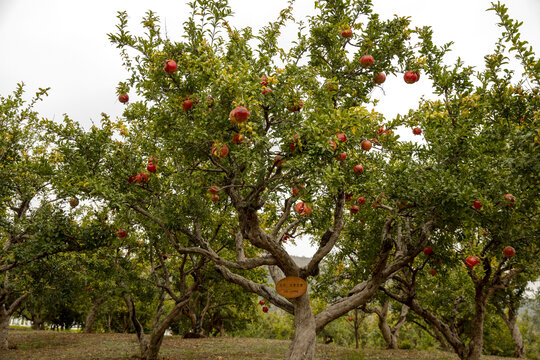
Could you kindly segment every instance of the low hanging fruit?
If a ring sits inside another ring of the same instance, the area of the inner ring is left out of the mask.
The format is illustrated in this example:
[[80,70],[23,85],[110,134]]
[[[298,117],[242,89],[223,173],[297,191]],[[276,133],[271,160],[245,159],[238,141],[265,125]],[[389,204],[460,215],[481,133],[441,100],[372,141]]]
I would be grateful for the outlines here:
[[136,175],[135,174],[133,182],[144,184],[148,182],[149,181],[149,177],[148,174],[144,173],[140,173]]
[[250,118],[250,113],[245,106],[237,106],[230,112],[229,117],[231,121],[232,122],[238,124],[242,123],[246,121]]
[[340,133],[336,134],[336,137],[340,140],[345,143],[347,140],[346,134],[344,133]]
[[470,256],[466,258],[466,265],[471,269],[478,264],[482,263],[481,262],[479,257],[477,256]]
[[515,198],[512,194],[508,193],[504,195],[505,200],[506,200],[511,203],[514,203],[515,202]]
[[419,127],[415,127],[414,129],[413,127],[413,134],[415,135],[419,135],[423,132],[422,131]]
[[295,150],[297,145],[298,145],[299,140],[299,136],[300,135],[296,134],[292,136],[294,137],[293,138],[290,144],[290,148],[292,152],[293,151]]
[[147,166],[147,170],[151,173],[156,173],[157,169],[157,168],[156,164],[152,163],[149,163]]
[[331,92],[337,92],[338,90],[338,84],[334,82],[330,82],[326,83],[327,90]]
[[308,216],[311,214],[312,210],[312,208],[304,203],[302,202],[300,202],[296,204],[294,210],[301,216]]
[[355,205],[353,205],[350,209],[350,213],[352,214],[356,214],[359,210],[359,206]]
[[215,157],[222,158],[226,157],[228,155],[229,151],[229,149],[227,145],[225,144],[221,145],[221,146],[214,144],[212,146],[212,153]]
[[404,81],[408,84],[412,84],[418,81],[419,79],[419,73],[417,72],[411,71],[407,71],[404,75]]
[[386,75],[384,73],[380,72],[373,77],[373,81],[374,83],[379,85],[385,82],[386,78]]
[[259,305],[263,306],[264,304],[265,306],[265,300],[260,300],[259,303]]
[[74,207],[78,206],[79,202],[80,201],[76,198],[71,198],[70,201],[70,206],[74,208]]
[[339,154],[337,159],[338,161],[342,161],[346,160],[347,156],[346,152],[341,152],[343,153]]
[[128,235],[127,234],[126,230],[122,229],[119,229],[116,234],[118,238],[124,238]]
[[360,60],[360,63],[362,67],[369,67],[374,64],[374,59],[372,55],[366,54],[367,55],[363,55]]
[[244,135],[239,133],[235,133],[233,136],[233,143],[237,144],[238,145],[242,143],[245,139],[245,137]]
[[434,252],[432,248],[433,247],[426,247],[423,251],[425,255],[429,256],[433,254]]
[[509,259],[515,256],[516,252],[514,248],[510,246],[506,246],[503,250],[503,255],[507,258]]
[[192,109],[193,105],[193,102],[189,99],[187,99],[182,102],[182,107],[184,111],[188,111]]
[[366,201],[367,200],[363,197],[359,197],[357,200],[357,203],[360,205],[364,205]]
[[296,186],[294,186],[292,190],[292,193],[294,197],[297,197],[300,193],[302,188],[303,190],[304,188],[304,186],[300,185]]
[[331,150],[334,151],[337,149],[337,145],[335,141],[331,140],[328,140],[328,142],[330,145]]
[[129,95],[125,93],[119,95],[118,99],[120,102],[125,104],[126,103],[129,101]]
[[263,312],[266,313],[269,311],[269,308],[265,306],[263,306],[262,309]]
[[342,37],[347,39],[352,38],[353,34],[353,32],[351,28],[349,27],[346,29],[341,31],[341,35]]
[[368,151],[372,148],[372,144],[371,141],[370,141],[366,139],[361,142],[361,146],[364,151]]
[[364,170],[362,165],[358,164],[356,165],[355,165],[353,169],[354,173],[358,174],[363,172]]
[[165,61],[164,71],[168,73],[173,73],[177,71],[177,65],[175,61],[169,59]]
[[291,101],[287,104],[287,108],[289,112],[297,112],[301,110],[304,104],[302,100],[298,99],[300,100],[292,101]]
[[435,269],[431,269],[430,268],[429,273],[431,276],[436,276],[437,272]]
[[476,200],[473,203],[473,205],[474,209],[479,210],[481,209],[483,205],[482,204],[480,201]]

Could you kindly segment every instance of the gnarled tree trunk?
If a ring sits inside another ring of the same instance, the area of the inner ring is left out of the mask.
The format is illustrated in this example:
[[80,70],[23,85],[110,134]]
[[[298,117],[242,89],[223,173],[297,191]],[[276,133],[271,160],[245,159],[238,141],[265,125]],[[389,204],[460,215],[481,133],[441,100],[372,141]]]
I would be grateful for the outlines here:
[[[158,360],[158,356],[165,332],[170,325],[179,318],[183,307],[188,303],[189,297],[188,298],[176,303],[173,308],[162,321],[158,316],[154,320],[151,333],[148,337],[144,335],[144,330],[137,317],[132,299],[128,296],[125,296],[125,301],[129,311],[131,321],[135,328],[141,353],[141,360]],[[158,315],[159,315],[161,310],[158,310]]]
[[501,310],[500,314],[510,331],[514,344],[515,349],[514,352],[514,356],[517,358],[525,358],[525,350],[523,338],[520,331],[519,327],[516,323],[517,319],[517,313],[514,308],[509,308],[508,315]]
[[45,328],[43,319],[41,318],[39,314],[32,314],[32,320],[31,318],[32,323],[31,328],[34,330],[44,330],[44,328]]
[[7,312],[3,306],[0,309],[0,350],[8,350],[8,335],[9,325],[10,315],[7,314]]
[[398,349],[399,337],[399,331],[403,325],[406,319],[407,314],[409,309],[407,305],[402,305],[401,311],[398,320],[394,326],[390,327],[388,323],[389,300],[385,300],[381,309],[376,309],[364,308],[363,310],[368,313],[375,313],[378,318],[378,326],[385,341],[388,349]]
[[316,342],[316,325],[309,301],[309,297],[307,292],[295,299],[290,299],[294,306],[295,334],[294,338],[286,354],[285,359],[288,360],[315,360]]
[[87,315],[85,323],[84,332],[85,333],[92,333],[95,322],[99,308],[101,305],[105,300],[104,298],[97,298],[94,302],[93,306],[92,307]]
[[[5,303],[0,303],[0,350],[8,350],[9,342],[8,340],[9,322],[12,315],[20,306],[22,303],[30,293],[26,293],[18,297],[8,308]],[[4,287],[4,292],[3,296],[7,297],[7,292]]]
[[483,348],[483,344],[484,334],[483,328],[486,314],[486,310],[487,302],[492,292],[484,289],[486,288],[478,289],[475,296],[475,318],[474,316],[471,332],[471,339],[468,346],[468,351],[467,356],[462,359],[467,360],[479,360],[481,356]]

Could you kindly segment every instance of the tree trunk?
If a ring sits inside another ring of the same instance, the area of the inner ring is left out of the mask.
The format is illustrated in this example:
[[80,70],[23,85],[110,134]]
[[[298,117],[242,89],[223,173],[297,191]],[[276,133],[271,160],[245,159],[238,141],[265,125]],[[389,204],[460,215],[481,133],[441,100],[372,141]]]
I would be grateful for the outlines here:
[[392,327],[391,332],[391,343],[389,348],[394,349],[398,349],[399,337],[399,332],[401,328],[405,322],[407,314],[408,314],[409,308],[407,305],[402,305],[399,318],[395,325]]
[[425,330],[439,342],[441,350],[448,352],[452,351],[452,348],[448,343],[445,338],[442,334],[436,327],[432,327],[433,333],[432,333],[428,331],[424,327],[424,331]]
[[110,312],[107,315],[107,327],[108,333],[111,333],[112,331],[111,324],[112,320],[112,316]]
[[[16,298],[8,308],[5,303],[0,303],[0,350],[8,350],[8,338],[9,322],[12,315],[21,305],[23,301],[31,294],[28,292]],[[7,278],[7,272],[6,274],[6,280]]]
[[224,324],[224,323],[223,319],[220,323],[219,327],[219,331],[220,337],[224,337],[226,336],[226,332]]
[[164,319],[160,321],[157,318],[149,338],[145,336],[143,328],[136,315],[135,308],[130,296],[126,294],[125,301],[128,307],[130,317],[136,331],[141,353],[141,360],[158,360],[158,356],[165,332],[173,322],[178,319],[184,306],[188,303],[189,298],[177,303],[168,315]]
[[[382,309],[379,311],[375,311],[378,317],[378,326],[385,341],[388,349],[397,349],[397,339],[393,336],[392,331],[387,321],[389,304],[389,300],[386,300],[383,305]],[[395,348],[394,346],[395,343]]]
[[516,323],[517,319],[517,314],[514,309],[510,308],[508,312],[508,315],[502,312],[500,314],[510,331],[514,343],[515,351],[514,356],[517,358],[525,358],[525,350],[523,338],[520,331],[519,327]]
[[104,302],[105,298],[99,298],[95,300],[95,301],[86,318],[84,330],[84,333],[92,333],[94,325],[100,305]]
[[0,350],[8,350],[8,337],[9,323],[10,317],[2,306],[0,309]]
[[285,356],[285,360],[315,360],[316,340],[316,325],[309,301],[309,297],[307,292],[295,299],[290,299],[294,306],[295,332],[294,338]]
[[484,322],[486,314],[486,305],[488,298],[488,296],[485,291],[481,290],[476,292],[475,301],[475,318],[474,316],[471,332],[471,339],[468,346],[468,350],[466,356],[461,358],[464,360],[480,360],[483,348],[483,330]]
[[31,328],[34,330],[44,330],[44,322],[39,315],[40,314],[32,314],[32,320],[31,318],[32,323]]

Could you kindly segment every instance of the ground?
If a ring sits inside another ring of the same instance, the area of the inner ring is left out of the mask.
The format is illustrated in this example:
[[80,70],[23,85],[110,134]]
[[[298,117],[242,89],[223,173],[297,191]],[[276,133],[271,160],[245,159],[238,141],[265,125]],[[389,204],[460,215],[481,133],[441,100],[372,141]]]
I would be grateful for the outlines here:
[[[88,360],[116,360],[137,359],[138,349],[135,334],[88,334],[45,331],[13,330],[9,333],[11,350],[0,352],[0,359],[5,360],[83,359]],[[282,359],[290,341],[258,339],[234,338],[184,339],[177,337],[167,337],[164,341],[160,355],[166,360],[267,360]],[[458,359],[453,354],[435,351],[397,350],[356,350],[330,345],[318,345],[317,356],[318,360],[451,360]],[[510,358],[483,357],[487,360],[509,359]]]

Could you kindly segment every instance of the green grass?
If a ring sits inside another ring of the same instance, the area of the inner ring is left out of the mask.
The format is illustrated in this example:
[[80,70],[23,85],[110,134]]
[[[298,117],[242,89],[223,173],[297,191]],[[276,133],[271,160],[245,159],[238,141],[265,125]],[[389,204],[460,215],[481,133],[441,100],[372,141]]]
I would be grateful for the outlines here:
[[[94,360],[121,360],[134,359],[138,354],[138,345],[134,334],[89,334],[62,332],[22,330],[10,330],[10,351],[0,351],[0,359],[13,360],[77,359]],[[290,343],[289,341],[245,338],[234,338],[184,339],[175,336],[165,338],[159,355],[165,360],[275,360],[282,359]],[[317,345],[317,360],[457,360],[456,355],[437,351],[397,350],[358,350],[331,345]],[[504,359],[495,357],[484,357],[491,360]]]

